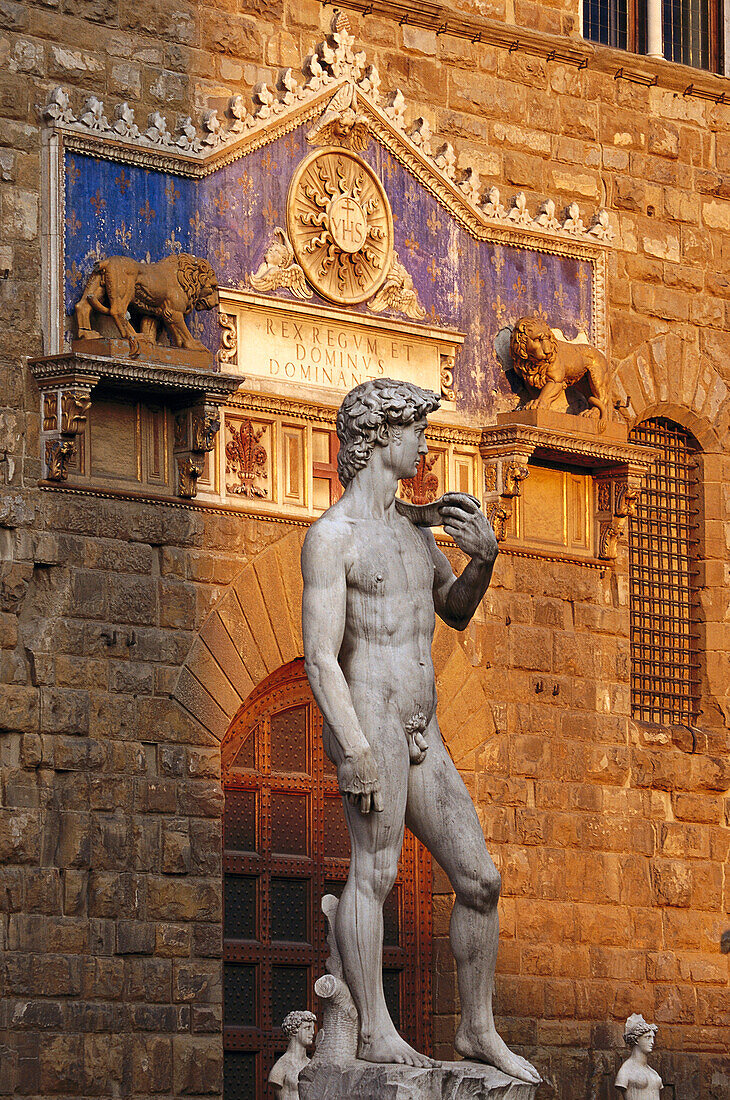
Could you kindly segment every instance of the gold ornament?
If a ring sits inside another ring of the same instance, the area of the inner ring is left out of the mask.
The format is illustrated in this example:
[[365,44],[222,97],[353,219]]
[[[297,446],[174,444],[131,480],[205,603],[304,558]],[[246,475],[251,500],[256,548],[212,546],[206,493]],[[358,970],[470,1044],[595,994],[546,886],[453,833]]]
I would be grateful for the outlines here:
[[346,305],[362,302],[374,295],[383,283],[390,267],[393,247],[393,222],[389,203],[382,185],[370,168],[349,150],[328,148],[315,152],[303,161],[292,178],[287,205],[287,221],[290,240],[297,260],[310,282],[322,296],[336,303]]

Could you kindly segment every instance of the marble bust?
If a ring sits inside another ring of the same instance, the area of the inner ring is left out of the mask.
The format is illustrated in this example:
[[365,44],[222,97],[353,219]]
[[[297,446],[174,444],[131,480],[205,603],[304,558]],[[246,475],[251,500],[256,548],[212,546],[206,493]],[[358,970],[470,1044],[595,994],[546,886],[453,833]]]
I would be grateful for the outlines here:
[[663,1088],[662,1078],[648,1063],[648,1057],[654,1046],[657,1025],[647,1023],[641,1014],[633,1014],[627,1019],[624,1034],[624,1041],[631,1050],[630,1056],[621,1066],[615,1081],[616,1088],[621,1090],[627,1100],[660,1100],[660,1092]]
[[311,1047],[314,1040],[316,1017],[311,1011],[291,1011],[283,1021],[282,1028],[289,1041],[286,1052],[274,1063],[268,1078],[277,1100],[299,1100],[299,1090],[298,1083],[300,1071],[307,1065],[309,1059],[306,1052]]
[[[464,494],[447,494],[429,508],[430,521],[396,499],[399,479],[413,477],[426,450],[426,416],[439,406],[439,396],[409,383],[382,378],[359,385],[346,396],[337,416],[338,470],[345,493],[311,526],[302,549],[304,665],[323,718],[324,749],[336,766],[351,842],[350,873],[336,912],[335,935],[345,977],[360,1020],[358,1055],[364,1061],[420,1067],[432,1064],[399,1036],[386,1007],[382,984],[383,903],[395,881],[405,822],[447,872],[456,896],[449,932],[457,966],[462,1015],[454,1043],[463,1058],[489,1063],[521,1082],[536,1085],[541,1079],[532,1065],[509,1049],[496,1031],[492,1008],[498,929],[499,875],[489,855],[474,805],[442,739],[436,716],[436,692],[431,650],[436,614],[458,631],[467,627],[489,585],[498,550],[494,535],[476,500]],[[457,578],[426,523],[440,523],[469,560]]]

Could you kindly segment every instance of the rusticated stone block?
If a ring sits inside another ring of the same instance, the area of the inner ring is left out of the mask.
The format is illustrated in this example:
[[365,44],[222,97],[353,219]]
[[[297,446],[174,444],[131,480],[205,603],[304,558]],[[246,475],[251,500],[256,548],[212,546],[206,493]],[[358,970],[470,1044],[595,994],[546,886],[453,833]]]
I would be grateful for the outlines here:
[[223,1052],[219,1037],[211,1039],[200,1037],[177,1037],[173,1040],[174,1048],[174,1084],[176,1094],[187,1096],[214,1095],[220,1093],[222,1086]]
[[300,1073],[299,1090],[301,1100],[453,1100],[532,1100],[536,1095],[536,1086],[516,1081],[493,1067],[473,1062],[443,1062],[427,1068],[420,1068],[396,1065],[379,1065],[358,1060],[348,1066],[310,1064]]

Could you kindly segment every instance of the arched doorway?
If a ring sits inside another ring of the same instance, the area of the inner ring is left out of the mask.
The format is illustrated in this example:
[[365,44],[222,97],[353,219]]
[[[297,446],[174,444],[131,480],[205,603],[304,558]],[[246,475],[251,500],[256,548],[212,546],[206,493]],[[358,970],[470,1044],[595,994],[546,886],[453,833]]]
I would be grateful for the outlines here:
[[[312,983],[323,971],[327,954],[325,921],[319,906],[323,893],[339,894],[346,879],[349,860],[349,842],[334,768],[322,752],[320,715],[309,688],[300,658],[270,674],[249,696],[233,720],[222,744],[222,772],[225,795],[224,846],[224,1002],[225,1100],[261,1100],[268,1095],[266,1082],[272,1063],[286,1045],[280,1025],[285,1015],[293,1009],[318,1009]],[[398,878],[385,910],[384,982],[391,1012],[404,1035],[421,1050],[430,1049],[431,863],[427,851],[406,831]]]

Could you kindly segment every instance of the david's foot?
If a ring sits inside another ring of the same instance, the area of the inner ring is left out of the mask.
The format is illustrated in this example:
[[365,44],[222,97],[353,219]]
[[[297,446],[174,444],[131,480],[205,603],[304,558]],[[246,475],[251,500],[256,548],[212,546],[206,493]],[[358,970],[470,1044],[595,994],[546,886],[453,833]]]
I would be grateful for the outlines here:
[[494,1066],[509,1076],[524,1082],[536,1085],[542,1081],[538,1072],[527,1060],[512,1052],[495,1031],[479,1035],[469,1031],[461,1025],[458,1029],[455,1040],[455,1049],[463,1058],[484,1062]]
[[358,1056],[362,1059],[370,1062],[388,1064],[401,1064],[424,1068],[434,1065],[430,1058],[420,1054],[405,1042],[396,1032],[376,1037],[368,1042],[361,1041]]

